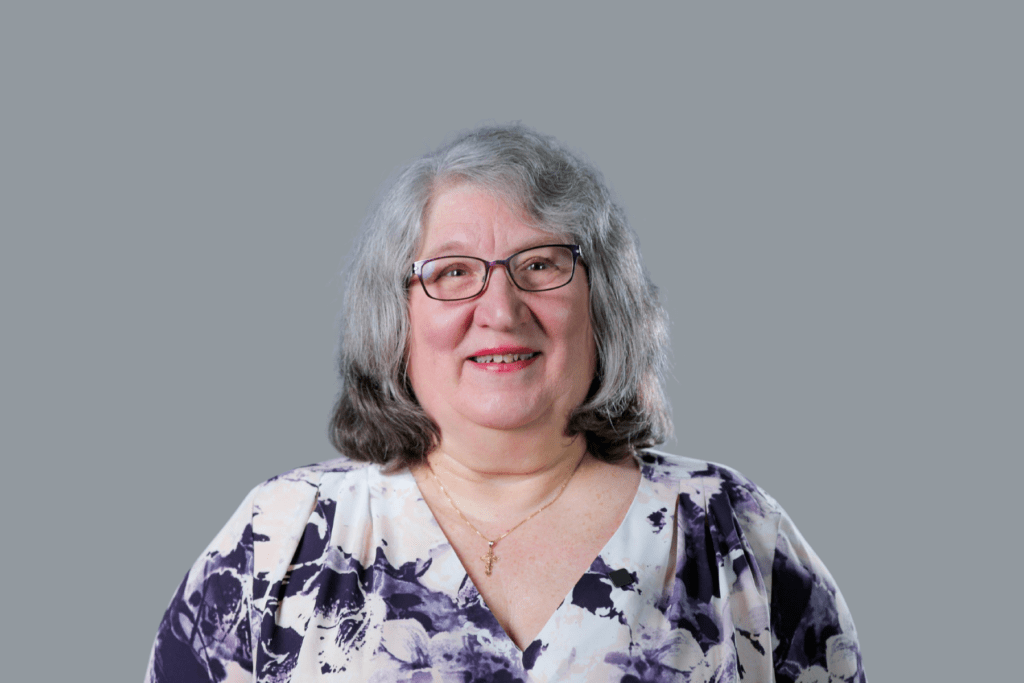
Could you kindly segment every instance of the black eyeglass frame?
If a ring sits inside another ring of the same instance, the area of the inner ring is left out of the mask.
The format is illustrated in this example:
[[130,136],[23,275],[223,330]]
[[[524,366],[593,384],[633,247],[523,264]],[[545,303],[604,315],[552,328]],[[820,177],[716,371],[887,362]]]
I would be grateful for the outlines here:
[[[439,301],[461,301],[475,298],[483,293],[486,288],[492,268],[499,265],[503,266],[509,280],[517,289],[527,292],[535,292],[550,291],[564,287],[571,283],[574,277],[577,264],[583,257],[581,247],[575,244],[545,244],[531,247],[519,251],[504,259],[490,261],[477,257],[457,254],[434,257],[413,262],[410,277],[414,276],[418,278],[422,288],[427,297]],[[554,287],[538,289],[528,289],[520,285],[513,276],[509,264],[511,260],[526,252],[547,247],[561,247],[569,249],[573,257],[572,270],[567,281]],[[471,259],[485,264],[484,274],[480,289],[471,296],[461,297],[454,299],[441,299],[430,294],[422,275],[423,267],[430,262],[447,258],[458,258]],[[586,268],[586,262],[581,263]]]

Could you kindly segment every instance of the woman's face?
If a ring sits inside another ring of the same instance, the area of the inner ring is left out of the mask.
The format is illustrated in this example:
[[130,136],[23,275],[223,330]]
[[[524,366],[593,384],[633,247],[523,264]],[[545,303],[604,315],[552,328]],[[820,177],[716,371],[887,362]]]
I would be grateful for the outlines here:
[[[539,292],[523,292],[513,285],[500,265],[492,269],[485,291],[473,299],[441,302],[427,297],[418,281],[409,287],[410,340],[408,374],[417,399],[428,415],[440,426],[443,434],[475,425],[500,430],[551,429],[553,434],[562,435],[569,412],[584,401],[596,370],[596,351],[589,311],[589,295],[586,268],[578,267],[572,281],[562,288]],[[567,241],[531,226],[502,199],[483,189],[465,183],[447,187],[434,196],[424,216],[422,245],[416,260],[447,255],[475,256],[491,262],[530,247]],[[495,362],[494,355],[515,354],[528,357],[509,363]]]

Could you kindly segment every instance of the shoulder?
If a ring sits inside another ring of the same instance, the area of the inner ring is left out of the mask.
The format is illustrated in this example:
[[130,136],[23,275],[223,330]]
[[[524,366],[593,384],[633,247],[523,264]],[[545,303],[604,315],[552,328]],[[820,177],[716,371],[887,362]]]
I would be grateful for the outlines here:
[[[865,681],[856,633],[848,608],[833,578],[780,505],[770,495],[738,471],[725,465],[648,450],[639,455],[644,478],[678,500],[677,525],[684,536],[682,564],[676,578],[686,584],[685,596],[696,596],[705,603],[727,591],[744,591],[743,603],[749,608],[742,636],[762,633],[770,623],[770,637],[761,637],[757,646],[763,654],[770,646],[776,675],[783,680],[848,680]],[[695,611],[703,613],[703,603]]]
[[253,488],[186,575],[165,614],[152,649],[147,680],[161,682],[181,680],[241,680],[251,668],[253,636],[259,633],[260,621],[251,619],[253,609],[262,610],[266,605],[266,592],[273,581],[280,585],[307,525],[315,520],[319,489],[325,478],[353,476],[371,466],[340,458],[291,470],[268,480]]
[[[257,486],[252,493],[251,524],[253,547],[252,571],[254,607],[258,613],[274,607],[274,598],[286,583],[292,570],[318,558],[326,550],[332,521],[333,493],[321,494],[324,488],[337,492],[339,483],[352,482],[350,488],[357,488],[367,481],[366,472],[380,466],[339,458],[294,469],[272,478]],[[254,625],[254,638],[258,639],[259,623]]]
[[706,533],[711,533],[721,544],[721,552],[726,555],[741,547],[746,548],[751,554],[762,575],[770,576],[780,531],[786,518],[784,510],[767,492],[737,470],[722,464],[647,449],[639,455],[643,476],[667,495],[676,497],[678,510],[677,522],[688,537],[703,539]]
[[370,463],[354,461],[344,457],[338,458],[293,469],[271,478],[256,486],[251,495],[253,499],[253,515],[266,514],[280,507],[282,512],[293,509],[295,505],[307,500],[314,500],[325,480],[348,479],[356,479],[369,468],[379,467]]
[[275,554],[286,552],[302,533],[320,508],[322,514],[326,498],[337,499],[339,492],[348,489],[353,493],[366,484],[368,470],[379,469],[379,465],[340,458],[300,467],[275,476],[256,486],[249,495],[252,532],[259,556],[268,550]]
[[325,476],[352,473],[376,466],[370,463],[351,460],[343,456],[337,458],[296,468],[273,477],[262,483],[260,487],[272,489],[277,486],[285,485],[289,483],[306,483],[316,486]]
[[776,518],[784,514],[780,505],[764,490],[736,469],[718,463],[671,454],[647,448],[638,455],[644,477],[657,485],[675,487],[705,510],[712,499],[718,499],[738,512],[755,516]]

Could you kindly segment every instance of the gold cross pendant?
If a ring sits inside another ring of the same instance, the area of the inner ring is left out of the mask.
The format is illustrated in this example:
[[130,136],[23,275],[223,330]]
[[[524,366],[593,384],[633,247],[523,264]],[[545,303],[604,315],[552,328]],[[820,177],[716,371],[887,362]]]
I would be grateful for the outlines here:
[[488,553],[480,558],[485,563],[485,572],[488,577],[492,574],[494,564],[500,559],[494,554],[493,547],[495,543],[493,541],[489,541]]

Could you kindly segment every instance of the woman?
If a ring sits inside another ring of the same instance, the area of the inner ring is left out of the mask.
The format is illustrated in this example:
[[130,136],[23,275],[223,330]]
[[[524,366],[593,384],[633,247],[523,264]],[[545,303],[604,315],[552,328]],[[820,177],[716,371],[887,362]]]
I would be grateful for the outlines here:
[[855,631],[844,601],[827,571],[774,500],[732,469],[648,450],[666,437],[671,425],[660,379],[667,348],[666,319],[641,263],[637,241],[595,169],[551,139],[516,126],[474,130],[407,167],[383,194],[364,229],[348,279],[341,363],[343,386],[332,425],[332,439],[344,458],[287,473],[255,488],[186,577],[160,625],[148,673],[150,681],[526,681],[787,681],[864,680]]

